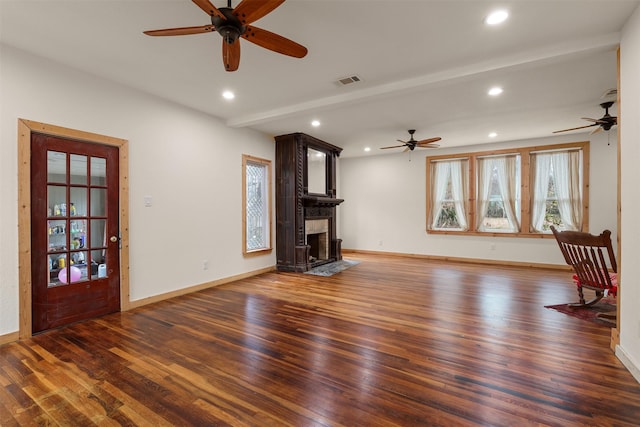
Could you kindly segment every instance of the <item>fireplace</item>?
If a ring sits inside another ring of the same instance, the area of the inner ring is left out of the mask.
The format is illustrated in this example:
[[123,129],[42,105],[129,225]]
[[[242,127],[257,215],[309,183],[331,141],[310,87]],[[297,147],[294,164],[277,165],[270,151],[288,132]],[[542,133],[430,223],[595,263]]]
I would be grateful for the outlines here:
[[329,219],[314,219],[312,220],[305,220],[305,243],[310,247],[309,252],[309,262],[314,263],[317,261],[323,261],[329,259]]
[[344,200],[336,197],[336,174],[337,158],[342,149],[313,137],[302,133],[275,136],[276,146],[276,240],[277,269],[283,271],[304,272],[319,265],[341,260],[341,240],[337,236],[337,218],[336,209]]

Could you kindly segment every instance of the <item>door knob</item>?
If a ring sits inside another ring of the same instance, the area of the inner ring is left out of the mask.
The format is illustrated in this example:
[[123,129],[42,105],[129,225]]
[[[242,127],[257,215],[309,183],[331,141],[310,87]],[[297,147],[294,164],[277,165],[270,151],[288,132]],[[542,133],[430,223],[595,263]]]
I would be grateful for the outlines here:
[[118,237],[116,236],[111,236],[110,239],[110,241],[114,243],[118,241]]

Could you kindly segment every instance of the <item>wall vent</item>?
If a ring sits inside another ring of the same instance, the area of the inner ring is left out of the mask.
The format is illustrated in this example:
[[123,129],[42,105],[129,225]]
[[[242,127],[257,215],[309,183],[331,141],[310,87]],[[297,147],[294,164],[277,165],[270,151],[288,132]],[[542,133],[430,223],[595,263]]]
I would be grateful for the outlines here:
[[601,99],[611,98],[612,97],[616,97],[617,95],[617,89],[615,88],[611,89],[609,89],[602,94]]
[[362,80],[359,76],[355,75],[351,76],[338,79],[336,83],[341,86],[348,85],[354,83],[361,82]]

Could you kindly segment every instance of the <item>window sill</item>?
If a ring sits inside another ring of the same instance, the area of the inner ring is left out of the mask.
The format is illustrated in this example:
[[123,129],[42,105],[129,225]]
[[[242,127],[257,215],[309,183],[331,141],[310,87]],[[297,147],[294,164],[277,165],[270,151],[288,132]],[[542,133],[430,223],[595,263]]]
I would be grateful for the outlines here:
[[521,232],[517,233],[507,232],[491,232],[469,231],[443,230],[427,230],[427,234],[454,235],[477,236],[489,237],[526,238],[531,238],[554,239],[552,232],[546,233],[529,233]]
[[270,254],[273,250],[273,248],[265,248],[263,249],[258,249],[250,251],[243,251],[243,256],[246,257],[252,257],[257,256]]

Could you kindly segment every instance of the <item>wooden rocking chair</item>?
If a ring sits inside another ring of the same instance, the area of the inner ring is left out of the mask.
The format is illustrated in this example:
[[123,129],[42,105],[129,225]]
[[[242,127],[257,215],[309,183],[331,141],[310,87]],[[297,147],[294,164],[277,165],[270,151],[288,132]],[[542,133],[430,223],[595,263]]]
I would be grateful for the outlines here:
[[[571,266],[574,271],[573,280],[577,287],[580,302],[569,305],[576,307],[590,306],[601,300],[604,296],[617,294],[618,283],[617,278],[617,265],[611,242],[611,232],[607,229],[597,236],[589,233],[573,231],[558,231],[552,225],[551,228],[567,264]],[[599,313],[596,317],[614,322],[617,314],[613,313]],[[595,297],[589,301],[585,301],[583,287],[595,291]]]

